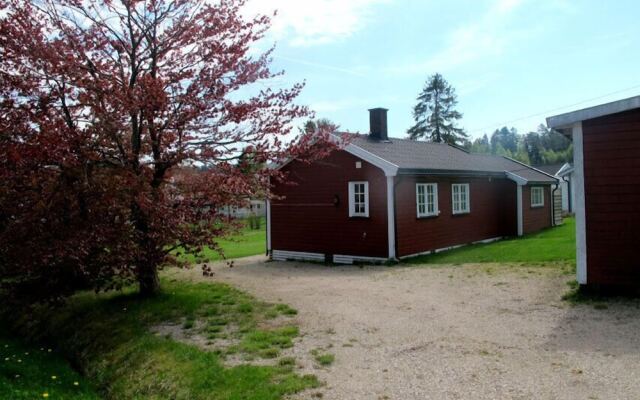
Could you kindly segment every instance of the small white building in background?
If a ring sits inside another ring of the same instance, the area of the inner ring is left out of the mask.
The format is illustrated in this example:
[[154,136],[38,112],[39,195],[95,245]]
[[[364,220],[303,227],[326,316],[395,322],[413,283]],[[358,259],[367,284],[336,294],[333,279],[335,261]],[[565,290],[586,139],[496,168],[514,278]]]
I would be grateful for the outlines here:
[[569,163],[559,164],[535,166],[538,169],[555,177],[560,180],[560,188],[562,199],[562,209],[563,213],[573,213],[574,211],[573,204],[575,204],[573,181],[573,166]]
[[236,207],[226,206],[221,208],[220,211],[223,215],[226,215],[235,218],[246,218],[252,216],[257,216],[261,217],[266,215],[266,211],[265,200],[261,199],[250,199],[246,207]]
[[564,212],[570,213],[574,213],[575,198],[574,177],[575,177],[573,164],[567,163],[557,172],[556,177],[560,179],[562,191],[562,208]]

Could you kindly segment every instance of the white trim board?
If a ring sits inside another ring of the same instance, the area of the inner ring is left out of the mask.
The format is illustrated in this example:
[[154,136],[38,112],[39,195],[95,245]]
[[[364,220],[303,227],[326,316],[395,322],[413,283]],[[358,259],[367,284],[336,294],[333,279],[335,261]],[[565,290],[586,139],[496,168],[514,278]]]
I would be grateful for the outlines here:
[[546,118],[547,126],[551,128],[559,129],[572,127],[574,134],[575,132],[575,124],[582,121],[600,117],[630,110],[640,108],[640,96],[637,96],[620,100],[583,109]]
[[342,149],[357,157],[362,159],[379,168],[384,172],[386,177],[392,176],[396,176],[399,168],[398,166],[385,160],[380,157],[369,152],[360,147],[353,144],[349,144]]
[[517,199],[516,198],[517,203],[516,205],[517,207],[517,236],[523,236],[523,194],[522,185],[518,183],[517,186],[517,195],[516,193]]
[[583,135],[582,122],[578,122],[573,125],[572,130],[574,153],[574,180],[575,198],[576,232],[576,248],[577,254],[576,273],[576,277],[579,284],[584,285],[588,283],[587,270],[586,224],[585,199],[584,170]]
[[[387,183],[386,187],[387,195],[387,207],[388,249],[388,259],[396,259],[395,248],[395,199],[394,176],[387,176]],[[335,255],[334,258],[335,261]]]
[[[354,144],[348,144],[342,148],[339,147],[338,150],[343,150],[381,169],[385,174],[385,176],[396,176],[398,172],[399,167],[396,165]],[[279,170],[294,160],[292,159],[288,159],[280,164],[272,164],[268,167]],[[332,133],[331,137],[338,145],[344,141],[337,135]]]
[[515,182],[519,185],[526,185],[528,182],[528,180],[514,173],[507,171],[506,174],[507,178]]
[[269,199],[267,199],[266,202],[266,215],[267,223],[266,232],[267,236],[266,240],[267,248],[267,252],[271,252],[272,248],[271,239],[271,226],[272,222],[271,217],[271,203]]

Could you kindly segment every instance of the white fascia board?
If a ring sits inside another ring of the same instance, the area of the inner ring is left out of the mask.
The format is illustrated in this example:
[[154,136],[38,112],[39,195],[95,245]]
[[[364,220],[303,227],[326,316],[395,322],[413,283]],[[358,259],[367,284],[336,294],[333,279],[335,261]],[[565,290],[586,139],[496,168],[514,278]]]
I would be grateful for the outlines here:
[[565,170],[558,174],[558,176],[562,178],[563,177],[568,176],[566,175],[571,175],[574,171],[574,167],[570,167],[566,169]]
[[564,176],[569,173],[573,170],[573,168],[570,163],[565,163],[556,173],[556,177],[560,177]]
[[387,177],[396,176],[398,172],[399,167],[396,165],[374,154],[367,151],[360,147],[353,144],[349,144],[343,148],[344,150],[353,155],[362,159],[379,168],[383,170],[383,171]]
[[[347,144],[344,148],[340,149],[358,157],[383,170],[383,171],[387,177],[397,175],[399,167],[396,165],[360,147],[353,144]],[[282,168],[294,160],[293,159],[289,159],[281,164],[271,164],[269,167],[277,170]],[[333,134],[329,137],[339,145],[343,140],[338,136]]]
[[631,110],[634,109],[640,108],[640,96],[637,96],[620,100],[583,109],[546,118],[547,126],[553,129],[560,129],[573,128],[574,124],[582,121]]
[[506,173],[507,178],[517,183],[518,186],[522,186],[527,184],[528,182],[528,180],[514,173],[507,171],[505,171]]

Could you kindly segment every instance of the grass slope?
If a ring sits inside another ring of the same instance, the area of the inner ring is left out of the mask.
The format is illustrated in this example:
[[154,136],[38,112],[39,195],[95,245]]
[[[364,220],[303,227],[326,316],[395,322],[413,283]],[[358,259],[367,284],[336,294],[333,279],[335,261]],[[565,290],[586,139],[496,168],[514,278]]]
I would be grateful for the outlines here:
[[[217,242],[224,252],[225,259],[231,259],[250,256],[260,254],[264,254],[266,250],[266,226],[265,219],[261,218],[260,229],[251,229],[247,225],[239,234],[219,239]],[[196,255],[189,254],[180,256],[181,260],[191,264],[220,260],[224,258],[215,250],[205,247],[200,254]]]
[[575,218],[566,218],[563,225],[525,236],[521,238],[514,238],[487,244],[477,244],[439,253],[419,256],[404,261],[411,264],[449,264],[495,262],[495,263],[510,262],[566,262],[575,265]]
[[[267,319],[292,314],[291,308],[263,303],[227,285],[214,283],[191,284],[175,280],[162,279],[162,295],[149,299],[140,299],[134,292],[106,295],[82,294],[73,298],[69,304],[53,313],[44,308],[30,319],[19,321],[16,327],[22,332],[37,332],[59,346],[58,350],[71,358],[107,399],[241,399],[274,400],[309,387],[318,386],[318,380],[312,376],[300,376],[294,373],[292,365],[258,366],[245,364],[228,368],[221,363],[227,353],[238,353],[249,359],[256,357],[271,358],[278,357],[281,349],[292,346],[292,338],[298,334],[297,327],[261,328],[261,322]],[[171,321],[184,328],[207,336],[211,341],[231,335],[236,345],[214,351],[206,351],[193,345],[176,341],[168,335],[153,334],[149,328]],[[223,329],[226,325],[235,329]]]
[[77,400],[89,400],[100,399],[95,391],[83,377],[71,368],[67,361],[51,349],[47,347],[29,346],[22,342],[11,338],[6,334],[0,333],[0,399],[8,399],[17,400],[43,398]]

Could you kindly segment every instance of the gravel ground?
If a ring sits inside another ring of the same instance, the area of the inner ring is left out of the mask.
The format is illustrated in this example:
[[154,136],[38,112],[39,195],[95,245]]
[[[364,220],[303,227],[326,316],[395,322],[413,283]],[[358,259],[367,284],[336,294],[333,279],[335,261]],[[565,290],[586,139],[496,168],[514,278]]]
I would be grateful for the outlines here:
[[[203,278],[198,268],[181,272],[187,279],[212,279],[230,283],[267,301],[284,302],[299,310],[297,318],[302,334],[292,352],[299,361],[300,373],[314,373],[327,384],[321,388],[300,394],[299,399],[501,399],[640,399],[640,303],[628,301],[609,302],[606,306],[581,305],[571,306],[561,300],[571,276],[561,274],[556,268],[512,266],[489,264],[430,267],[337,267],[300,263],[265,262],[263,256],[236,260],[233,269],[223,263],[213,264],[213,278]],[[315,348],[335,355],[335,362],[329,367],[319,367],[308,353]]]

